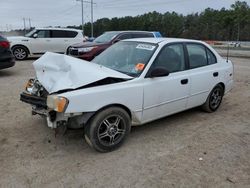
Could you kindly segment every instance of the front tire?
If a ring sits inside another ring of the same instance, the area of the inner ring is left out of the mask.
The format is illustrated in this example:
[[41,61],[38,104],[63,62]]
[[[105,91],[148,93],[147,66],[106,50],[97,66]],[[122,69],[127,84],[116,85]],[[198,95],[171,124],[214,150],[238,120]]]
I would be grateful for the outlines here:
[[224,90],[222,86],[221,85],[217,85],[210,93],[205,103],[205,104],[202,105],[202,109],[207,112],[211,113],[216,111],[219,107],[222,101],[224,93]]
[[13,54],[17,61],[18,60],[23,60],[27,59],[28,55],[28,52],[26,48],[21,46],[15,46],[17,47],[13,47],[12,50]]
[[131,129],[131,121],[130,117],[126,111],[121,108],[117,107],[112,107],[105,109],[96,114],[90,121],[86,127],[85,132],[85,139],[88,144],[96,150],[100,152],[109,152],[114,150],[118,148],[122,145]]

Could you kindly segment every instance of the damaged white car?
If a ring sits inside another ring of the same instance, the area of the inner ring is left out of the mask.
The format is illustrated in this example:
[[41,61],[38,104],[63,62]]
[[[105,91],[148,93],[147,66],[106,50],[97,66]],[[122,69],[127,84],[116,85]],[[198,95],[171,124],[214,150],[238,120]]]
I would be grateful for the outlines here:
[[205,43],[192,40],[164,38],[154,39],[146,38],[148,39],[132,39],[119,42],[109,48],[94,59],[92,63],[64,55],[52,53],[47,53],[39,59],[33,63],[36,73],[36,78],[29,80],[27,84],[26,89],[21,95],[21,101],[31,104],[33,114],[39,114],[47,117],[48,127],[55,128],[62,125],[72,128],[84,128],[86,142],[97,150],[103,152],[111,151],[119,147],[124,141],[130,131],[131,125],[139,125],[185,110],[195,107],[200,106],[208,112],[215,112],[221,104],[224,94],[231,90],[233,83],[233,67],[231,62],[224,59],[218,55],[218,53]]

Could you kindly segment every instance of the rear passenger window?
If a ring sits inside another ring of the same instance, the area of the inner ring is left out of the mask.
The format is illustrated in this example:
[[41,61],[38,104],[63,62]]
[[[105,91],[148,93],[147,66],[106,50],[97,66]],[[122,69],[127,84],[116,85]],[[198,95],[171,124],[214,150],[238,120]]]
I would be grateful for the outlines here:
[[67,38],[67,32],[62,30],[52,30],[52,38]]
[[200,67],[208,65],[207,64],[207,59],[206,50],[204,46],[197,44],[186,44],[189,57],[189,65],[191,69]]
[[73,31],[66,31],[67,35],[67,38],[73,38],[77,36],[77,32]]
[[208,63],[209,65],[217,63],[217,60],[214,54],[208,49],[206,49],[207,53]]

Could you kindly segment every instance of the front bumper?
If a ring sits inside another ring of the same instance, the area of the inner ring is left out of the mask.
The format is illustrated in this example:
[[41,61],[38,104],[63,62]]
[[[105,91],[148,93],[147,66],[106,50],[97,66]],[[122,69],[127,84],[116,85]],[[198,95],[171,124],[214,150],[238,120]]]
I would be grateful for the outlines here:
[[46,102],[46,98],[39,97],[25,93],[26,92],[24,92],[20,94],[20,99],[21,101],[32,105],[38,107],[36,108],[41,108],[48,109]]
[[86,60],[86,61],[90,61],[94,58],[93,54],[92,54],[89,52],[80,52],[79,53],[78,48],[71,48],[67,51],[67,55],[71,55],[70,56]]
[[64,113],[60,113],[53,110],[50,110],[47,106],[47,99],[42,97],[34,96],[36,95],[31,95],[25,92],[24,92],[20,94],[20,100],[23,102],[30,104],[32,107],[32,115],[36,115],[36,114],[46,117],[48,127],[52,128],[56,128],[62,124],[64,124],[68,121],[68,117],[66,117]]

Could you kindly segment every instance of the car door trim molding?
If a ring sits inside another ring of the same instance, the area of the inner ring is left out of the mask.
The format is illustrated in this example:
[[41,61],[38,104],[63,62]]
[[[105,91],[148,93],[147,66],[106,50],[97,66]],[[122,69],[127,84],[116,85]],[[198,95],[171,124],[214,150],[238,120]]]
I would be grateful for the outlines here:
[[185,96],[185,97],[178,98],[173,100],[167,101],[154,105],[148,106],[149,107],[144,107],[143,110],[146,110],[157,107],[167,104],[181,100],[189,98],[189,96]]
[[209,90],[205,90],[207,91],[203,91],[195,93],[189,96],[191,97],[201,94],[209,92]]

